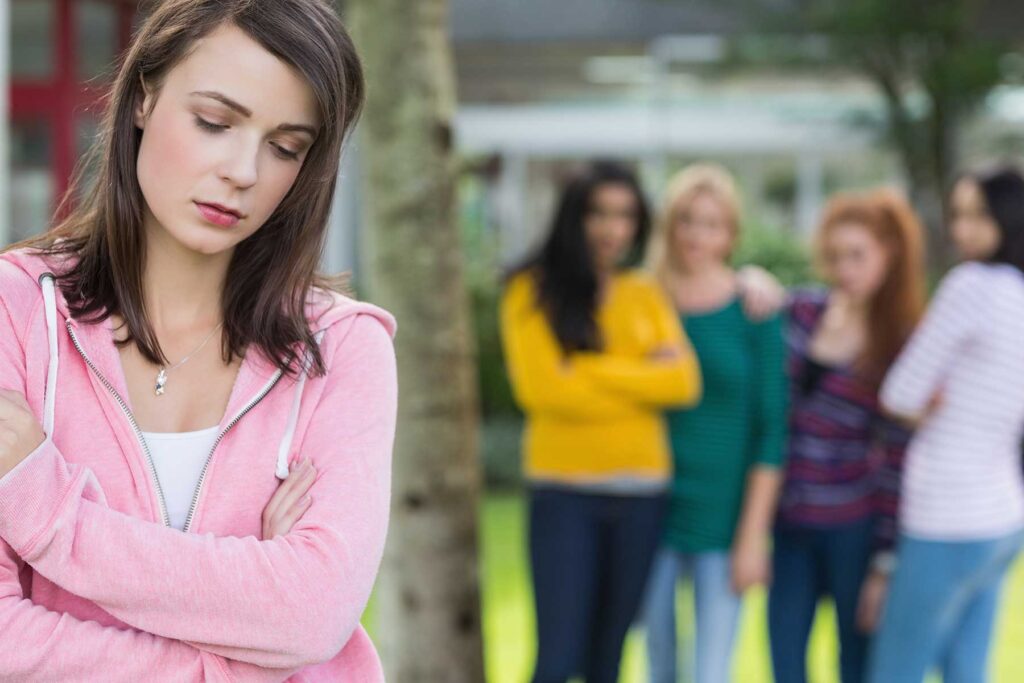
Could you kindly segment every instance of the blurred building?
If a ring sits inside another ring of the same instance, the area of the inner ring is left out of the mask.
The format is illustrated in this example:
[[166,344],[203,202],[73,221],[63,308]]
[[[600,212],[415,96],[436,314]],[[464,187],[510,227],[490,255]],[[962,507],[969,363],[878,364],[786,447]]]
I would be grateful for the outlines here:
[[0,0],[0,40],[3,44],[0,74],[5,86],[0,90],[7,99],[3,109],[8,136],[0,136],[0,144],[10,161],[0,169],[0,195],[7,210],[0,212],[0,244],[34,235],[47,225],[57,200],[65,191],[74,164],[93,138],[100,95],[109,76],[106,71],[129,39],[135,14],[134,0]]
[[[497,169],[492,215],[506,260],[515,258],[546,230],[560,172],[574,160],[606,155],[636,162],[651,196],[656,199],[668,175],[687,162],[709,158],[725,164],[739,177],[744,192],[747,219],[754,224],[806,234],[814,227],[824,197],[834,189],[900,181],[899,161],[879,140],[878,125],[886,115],[875,87],[854,73],[835,68],[803,69],[730,62],[729,41],[753,28],[746,4],[704,0],[515,0],[451,0],[459,88],[458,145],[464,154],[492,157],[486,168]],[[1007,150],[997,136],[1020,136],[1020,91],[1016,94],[997,92],[967,141],[971,150]],[[978,25],[983,34],[1021,40],[1016,4],[1011,0],[989,0]],[[789,0],[775,1],[781,9]]]
[[[654,199],[668,174],[688,161],[709,158],[725,163],[739,176],[746,197],[748,218],[760,225],[805,232],[812,227],[825,195],[836,188],[898,179],[897,162],[862,122],[882,117],[881,104],[871,84],[848,73],[735,68],[728,64],[727,40],[745,29],[743,15],[729,9],[735,3],[647,0],[449,0],[458,84],[456,139],[468,177],[476,180],[464,210],[498,234],[503,259],[516,258],[545,229],[560,176],[573,162],[598,156],[634,161]],[[0,141],[0,197],[0,245],[44,230],[77,160],[94,136],[100,97],[118,53],[126,46],[141,13],[135,0],[0,0],[0,79],[6,79],[0,125],[9,132]],[[359,145],[355,140],[344,157],[324,266],[333,271],[356,267],[360,224]],[[997,92],[984,122],[969,139],[972,148],[1006,149],[1005,141],[1021,131],[1021,90]],[[1009,31],[1012,24],[997,17],[991,29]]]

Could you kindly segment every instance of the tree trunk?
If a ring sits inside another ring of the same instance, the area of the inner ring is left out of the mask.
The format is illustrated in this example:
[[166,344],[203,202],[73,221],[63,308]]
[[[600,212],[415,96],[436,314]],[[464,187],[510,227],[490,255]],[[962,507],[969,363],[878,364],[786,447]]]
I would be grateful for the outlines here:
[[886,102],[890,131],[900,158],[908,188],[909,199],[923,222],[927,239],[927,258],[929,270],[936,274],[942,273],[950,261],[949,241],[946,234],[945,197],[949,163],[955,158],[956,131],[945,118],[945,112],[932,112],[924,122],[914,121],[903,96],[895,84],[895,78],[869,71],[868,75],[875,80]]
[[376,593],[377,621],[375,631],[389,681],[396,683],[425,681],[476,682],[484,680],[481,633],[476,522],[479,502],[478,427],[479,417],[474,355],[456,217],[452,118],[455,110],[454,71],[448,31],[447,0],[350,0],[347,4],[355,39],[368,75],[368,100],[361,127],[369,208],[363,240],[369,298],[394,312],[400,325],[396,340],[400,380],[399,425],[395,454],[392,514],[388,543]]

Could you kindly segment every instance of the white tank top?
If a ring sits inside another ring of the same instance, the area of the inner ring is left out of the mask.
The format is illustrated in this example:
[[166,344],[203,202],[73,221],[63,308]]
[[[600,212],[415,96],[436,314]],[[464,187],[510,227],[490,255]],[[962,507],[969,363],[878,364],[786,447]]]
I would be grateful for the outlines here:
[[167,433],[142,432],[156,470],[171,524],[175,528],[183,530],[196,488],[204,466],[219,433],[219,426],[193,432]]

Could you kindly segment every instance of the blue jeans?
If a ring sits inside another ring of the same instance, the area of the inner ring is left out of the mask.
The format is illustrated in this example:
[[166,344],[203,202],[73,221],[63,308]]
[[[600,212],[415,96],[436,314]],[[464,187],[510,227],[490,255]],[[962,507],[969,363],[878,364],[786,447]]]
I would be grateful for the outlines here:
[[732,590],[730,553],[724,552],[681,553],[663,546],[656,557],[645,598],[644,611],[651,683],[677,683],[676,585],[679,579],[691,578],[693,582],[696,630],[693,644],[687,644],[687,653],[697,653],[686,658],[687,680],[694,680],[698,683],[729,683],[733,643],[742,600]]
[[830,596],[834,601],[840,648],[840,678],[843,683],[861,683],[864,677],[868,650],[868,639],[856,626],[856,616],[860,593],[869,565],[872,540],[872,520],[867,520],[833,528],[803,528],[781,527],[776,529],[773,556],[773,581],[769,592],[768,609],[769,632],[773,667],[776,683],[807,683],[806,662],[808,640],[820,597]]
[[1000,590],[1007,570],[1024,542],[1024,533],[1018,533],[991,540],[967,542],[929,541],[903,536],[898,547],[898,566],[892,578],[880,629],[873,647],[870,683],[918,683],[935,666],[940,667],[944,683],[981,683],[986,680],[990,640],[998,607]]
[[618,679],[623,643],[630,627],[635,620],[655,552],[661,539],[667,504],[666,495],[604,495],[564,489],[536,487],[530,494],[530,551],[537,623],[538,651],[533,683],[562,683],[581,674],[587,683],[615,683]]

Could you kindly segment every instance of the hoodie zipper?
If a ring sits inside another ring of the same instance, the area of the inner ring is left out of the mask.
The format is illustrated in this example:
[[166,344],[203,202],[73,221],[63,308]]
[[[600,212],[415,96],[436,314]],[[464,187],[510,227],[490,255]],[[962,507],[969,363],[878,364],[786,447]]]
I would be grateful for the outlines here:
[[[126,403],[113,386],[101,373],[82,348],[69,321],[66,326],[75,347],[87,365],[114,398],[129,421],[144,452],[156,490],[164,526],[171,527],[165,499],[152,456],[141,430]],[[215,450],[226,434],[274,388],[284,373],[279,368],[267,384],[229,423],[220,433],[209,452],[194,493],[183,531],[189,532],[208,468]]]
[[228,424],[220,433],[212,446],[200,475],[183,529],[185,533],[189,532],[209,465],[216,449],[226,434],[274,388],[284,373],[279,368],[263,390],[246,405]]
[[73,343],[75,347],[88,366],[115,399],[129,421],[144,452],[156,490],[163,522],[165,526],[171,527],[165,499],[150,450],[134,417],[126,403],[113,386],[102,374],[87,355],[79,342],[70,322],[66,322],[66,326]]

